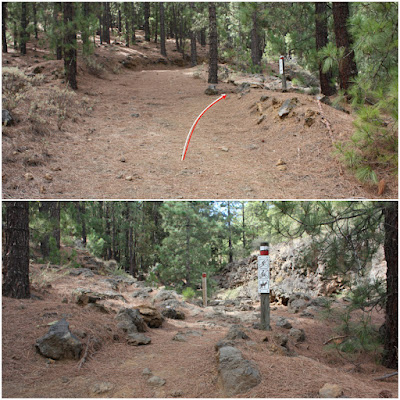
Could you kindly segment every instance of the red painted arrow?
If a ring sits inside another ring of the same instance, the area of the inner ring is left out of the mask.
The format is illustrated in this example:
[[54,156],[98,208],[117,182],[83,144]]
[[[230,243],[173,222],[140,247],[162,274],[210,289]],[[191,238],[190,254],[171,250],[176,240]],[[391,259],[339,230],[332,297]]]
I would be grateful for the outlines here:
[[183,149],[182,158],[182,162],[185,158],[191,138],[192,135],[197,124],[199,120],[209,108],[210,108],[219,101],[226,98],[226,94],[222,94],[218,99],[213,102],[202,111],[202,112],[197,118],[194,122],[190,130],[188,135]]

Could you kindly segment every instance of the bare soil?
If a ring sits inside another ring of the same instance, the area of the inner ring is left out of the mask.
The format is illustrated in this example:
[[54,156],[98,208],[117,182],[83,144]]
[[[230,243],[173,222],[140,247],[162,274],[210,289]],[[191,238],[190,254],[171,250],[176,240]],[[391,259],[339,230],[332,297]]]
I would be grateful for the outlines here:
[[[166,319],[160,328],[148,330],[145,334],[151,338],[151,344],[137,347],[127,345],[125,334],[117,329],[114,312],[121,307],[133,307],[143,303],[154,304],[152,298],[159,289],[154,289],[149,300],[139,300],[131,296],[139,288],[135,285],[119,286],[119,292],[127,301],[113,300],[98,301],[107,307],[109,314],[79,306],[73,302],[72,292],[77,286],[101,292],[111,289],[106,280],[109,276],[95,275],[91,277],[71,276],[67,268],[55,269],[45,265],[31,264],[31,273],[33,293],[40,296],[40,300],[2,298],[2,397],[116,397],[158,397],[213,398],[226,397],[219,383],[216,357],[215,344],[224,337],[232,324],[242,323],[251,339],[238,341],[238,347],[246,358],[256,363],[262,378],[261,383],[246,393],[242,393],[237,397],[292,398],[318,397],[318,391],[326,383],[335,383],[343,388],[345,397],[378,398],[381,391],[386,390],[395,398],[398,393],[397,376],[380,382],[372,380],[391,372],[377,363],[379,355],[370,353],[358,355],[353,363],[341,357],[334,350],[328,350],[324,344],[327,340],[338,335],[335,321],[318,316],[312,319],[289,314],[285,306],[273,306],[271,311],[272,333],[251,328],[253,321],[258,321],[257,310],[259,303],[254,303],[255,311],[239,311],[227,308],[222,312],[216,313],[213,307],[202,307],[188,303],[180,309],[187,315],[185,320]],[[50,323],[66,317],[72,332],[82,331],[88,335],[83,340],[85,349],[89,339],[95,336],[102,341],[102,347],[96,351],[90,348],[88,358],[80,369],[78,361],[64,360],[56,361],[44,358],[35,351],[34,342],[48,331]],[[290,357],[271,352],[269,346],[276,332],[289,333],[285,329],[277,327],[274,323],[279,316],[287,317],[294,327],[304,329],[306,336],[305,342],[296,344],[290,338],[289,346],[296,354]],[[141,371],[149,367],[154,374],[166,380],[166,384],[160,388],[155,389],[150,386]],[[172,340],[177,331],[198,330],[203,336],[188,336],[187,343]],[[112,385],[106,393],[94,393],[93,388],[97,384],[106,382]],[[384,320],[382,313],[375,313],[371,322],[378,327]],[[267,335],[270,342],[263,341]]]
[[[14,110],[19,121],[15,126],[3,128],[3,198],[166,199],[238,199],[391,198],[397,198],[397,179],[383,170],[378,179],[385,179],[387,189],[378,197],[376,187],[363,186],[335,160],[333,143],[339,140],[348,140],[353,131],[353,116],[323,104],[321,113],[314,96],[297,93],[282,93],[270,90],[251,88],[249,93],[242,95],[237,93],[237,87],[230,83],[222,83],[217,86],[220,93],[226,93],[227,97],[216,104],[201,119],[193,135],[185,161],[180,160],[186,138],[193,123],[202,110],[219,96],[208,96],[203,92],[207,87],[207,67],[204,63],[191,69],[175,50],[173,41],[169,41],[167,49],[169,58],[168,65],[159,55],[159,46],[153,43],[140,42],[130,48],[125,47],[122,43],[97,47],[95,59],[105,66],[105,71],[98,77],[90,73],[80,60],[77,93],[79,99],[86,99],[94,109],[90,112],[75,111],[59,130],[46,123],[34,133],[26,117],[27,109]],[[31,44],[27,56],[16,57],[13,53],[3,55],[3,66],[18,66],[30,73],[36,66],[43,66],[46,77],[44,85],[66,87],[61,78],[54,79],[54,70],[62,70],[62,61],[43,61],[43,57],[50,53]],[[284,119],[279,118],[278,110],[285,99],[298,98],[297,107]],[[258,123],[260,115],[254,106],[263,95],[270,98],[263,103],[264,122]],[[314,122],[310,127],[305,124],[305,116],[314,113]],[[206,60],[206,49],[199,47],[199,60]],[[333,137],[329,132],[322,118],[331,122]],[[26,162],[33,157],[41,162]]]

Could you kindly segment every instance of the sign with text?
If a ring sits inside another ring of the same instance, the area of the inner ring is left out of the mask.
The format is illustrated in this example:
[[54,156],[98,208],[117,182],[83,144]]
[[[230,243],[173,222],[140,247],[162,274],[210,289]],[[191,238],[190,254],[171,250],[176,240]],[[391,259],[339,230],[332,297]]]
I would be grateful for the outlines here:
[[268,293],[270,292],[269,287],[270,274],[269,267],[270,267],[269,262],[269,255],[261,255],[259,256],[258,257],[258,293]]
[[284,56],[280,56],[279,63],[279,74],[282,75],[284,74]]

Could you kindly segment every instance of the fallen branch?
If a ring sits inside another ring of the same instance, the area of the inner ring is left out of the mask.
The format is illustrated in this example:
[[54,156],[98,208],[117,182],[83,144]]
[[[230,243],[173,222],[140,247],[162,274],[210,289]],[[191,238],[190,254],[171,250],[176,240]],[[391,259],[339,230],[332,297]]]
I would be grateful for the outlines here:
[[86,362],[88,356],[88,352],[91,339],[91,337],[89,337],[87,343],[84,354],[79,363],[78,364],[78,370],[80,370],[85,362]]
[[398,371],[391,373],[378,378],[374,378],[373,380],[378,381],[384,380],[394,376],[398,375]]
[[[327,341],[322,344],[325,345],[333,341],[337,344],[339,344],[343,342],[343,340],[349,337],[349,335],[345,335],[343,336],[339,336],[328,339]],[[338,341],[340,342],[337,342]]]

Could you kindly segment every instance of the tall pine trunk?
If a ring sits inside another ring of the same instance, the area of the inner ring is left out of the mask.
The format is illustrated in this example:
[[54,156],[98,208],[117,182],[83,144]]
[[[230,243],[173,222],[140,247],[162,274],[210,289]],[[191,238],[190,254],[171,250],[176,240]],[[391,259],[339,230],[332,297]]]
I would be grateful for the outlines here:
[[[253,67],[255,71],[256,72],[260,72],[261,68],[260,45],[260,39],[258,29],[258,14],[259,12],[257,6],[253,11],[252,15],[252,19],[251,42],[251,56]],[[253,3],[256,4],[258,3]]]
[[123,8],[125,20],[125,37],[126,47],[129,47],[130,36],[129,17],[129,11],[128,13],[129,8],[129,4],[127,3],[123,3]]
[[218,84],[218,47],[217,49],[218,43],[217,31],[216,14],[216,6],[214,2],[210,2],[209,5],[209,66],[208,83],[214,84]]
[[345,2],[333,2],[332,6],[334,22],[334,29],[336,40],[336,45],[338,49],[344,49],[344,56],[339,61],[339,72],[340,88],[347,92],[351,83],[351,79],[357,76],[357,67],[354,58],[354,51],[352,48],[352,43],[347,27],[349,15],[349,3]]
[[[328,44],[328,35],[327,12],[327,2],[315,2],[315,10],[316,40],[316,48],[317,52]],[[321,93],[327,96],[330,96],[336,93],[335,85],[332,82],[332,75],[331,71],[324,73],[322,66],[322,62],[323,61],[319,60],[319,73],[320,79]]]
[[37,17],[37,7],[36,2],[34,2],[32,3],[33,21],[34,27],[35,39],[38,39],[38,34]]
[[150,4],[151,3],[147,2],[145,3],[144,4],[144,25],[145,41],[151,42],[150,41],[150,26],[149,22],[150,14]]
[[78,88],[77,83],[77,54],[76,31],[74,19],[74,3],[70,2],[63,3],[64,9],[64,27],[65,31],[64,36],[64,67],[66,76],[66,80],[71,88],[71,89],[75,90]]
[[160,33],[161,55],[165,57],[167,57],[166,47],[165,28],[165,24],[164,7],[164,3],[162,2],[161,1],[159,5],[160,21]]
[[233,257],[232,238],[231,219],[230,207],[230,203],[228,200],[227,204],[228,212],[228,247],[229,263],[233,262]]
[[131,27],[132,35],[131,40],[132,38],[132,43],[134,43],[136,42],[135,29],[136,23],[135,25],[136,17],[135,6],[133,2],[129,4],[131,4]]
[[20,53],[24,55],[26,54],[27,32],[27,3],[22,1],[21,6],[21,19],[20,24],[21,22],[20,39]]
[[7,46],[6,31],[7,11],[7,2],[2,2],[2,51],[3,53],[7,53]]
[[62,7],[62,3],[58,2],[54,2],[53,5],[53,23],[55,28],[54,31],[54,38],[56,49],[56,59],[58,60],[62,60],[62,35],[60,31],[59,27],[61,23],[59,16],[60,11],[61,13]]
[[387,291],[386,304],[385,327],[385,332],[384,349],[382,362],[385,367],[398,369],[398,202],[389,202],[385,203],[384,214],[384,220],[385,238],[384,245],[385,257],[387,264]]
[[3,279],[2,292],[3,296],[18,298],[30,298],[29,275],[29,203],[25,201],[18,201],[16,202],[5,202],[6,210],[5,248],[3,270]]

